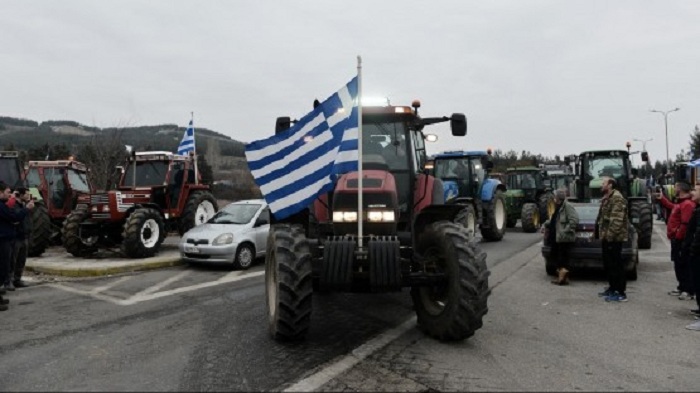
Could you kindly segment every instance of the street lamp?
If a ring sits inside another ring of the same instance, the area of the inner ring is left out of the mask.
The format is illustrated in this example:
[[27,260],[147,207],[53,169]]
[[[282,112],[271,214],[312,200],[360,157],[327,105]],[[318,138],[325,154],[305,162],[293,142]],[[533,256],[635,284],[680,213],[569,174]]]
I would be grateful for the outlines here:
[[645,139],[642,140],[642,139],[633,138],[633,141],[640,142],[643,144],[642,151],[646,151],[646,142],[653,141],[653,138]]
[[668,121],[667,123],[668,114],[672,112],[680,110],[680,108],[676,107],[676,108],[671,110],[665,111],[661,111],[653,109],[649,111],[663,114],[664,118],[665,129],[666,147],[666,159],[667,171],[669,170],[670,166],[669,152],[668,143]]

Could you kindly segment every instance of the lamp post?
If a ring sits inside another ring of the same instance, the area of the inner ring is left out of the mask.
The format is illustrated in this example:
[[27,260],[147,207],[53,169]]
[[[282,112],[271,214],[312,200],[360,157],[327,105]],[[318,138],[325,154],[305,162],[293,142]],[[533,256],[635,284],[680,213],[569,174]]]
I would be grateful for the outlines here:
[[646,151],[646,142],[653,141],[653,138],[645,139],[640,139],[634,138],[633,141],[640,142],[643,144],[642,150],[645,151]]
[[661,111],[653,109],[649,111],[652,112],[661,113],[664,117],[665,130],[666,148],[666,164],[667,172],[670,168],[669,150],[668,145],[668,121],[667,121],[669,113],[674,112],[680,110],[680,108],[676,107],[676,108],[671,110],[665,111]]

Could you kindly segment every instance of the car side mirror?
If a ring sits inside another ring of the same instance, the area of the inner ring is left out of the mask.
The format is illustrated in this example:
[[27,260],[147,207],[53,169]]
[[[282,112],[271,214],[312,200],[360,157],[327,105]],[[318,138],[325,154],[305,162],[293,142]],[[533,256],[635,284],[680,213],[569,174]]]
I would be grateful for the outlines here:
[[259,227],[264,225],[268,225],[270,223],[268,219],[260,217],[258,217],[255,222],[254,227]]

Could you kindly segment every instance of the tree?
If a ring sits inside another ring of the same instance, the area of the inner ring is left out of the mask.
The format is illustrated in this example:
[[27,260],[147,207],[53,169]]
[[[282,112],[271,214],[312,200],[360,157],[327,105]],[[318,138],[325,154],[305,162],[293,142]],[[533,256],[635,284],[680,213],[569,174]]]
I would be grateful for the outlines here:
[[208,163],[205,155],[197,156],[198,171],[201,176],[202,184],[211,185],[213,184],[214,179],[212,167]]
[[128,155],[122,140],[122,129],[116,128],[109,131],[104,131],[92,137],[89,143],[87,143],[80,148],[77,155],[77,159],[85,164],[90,170],[90,178],[95,187],[99,190],[105,190],[110,188],[113,184],[117,166],[124,163]]
[[700,158],[700,126],[696,125],[695,126],[694,130],[691,136],[689,154],[690,152],[691,159],[695,159]]

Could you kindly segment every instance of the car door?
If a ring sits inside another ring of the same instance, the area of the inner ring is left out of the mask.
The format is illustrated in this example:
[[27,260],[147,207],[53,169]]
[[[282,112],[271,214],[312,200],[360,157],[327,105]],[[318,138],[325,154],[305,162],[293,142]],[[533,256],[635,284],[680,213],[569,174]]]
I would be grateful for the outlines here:
[[266,248],[267,242],[267,238],[270,226],[270,211],[268,207],[263,208],[255,222],[253,230],[254,234],[256,253],[258,257],[264,255]]

